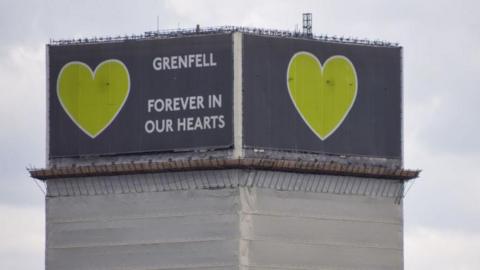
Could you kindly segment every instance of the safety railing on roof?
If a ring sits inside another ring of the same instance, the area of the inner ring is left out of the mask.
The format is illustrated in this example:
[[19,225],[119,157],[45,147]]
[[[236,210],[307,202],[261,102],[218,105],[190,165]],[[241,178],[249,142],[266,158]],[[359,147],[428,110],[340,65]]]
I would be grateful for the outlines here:
[[219,34],[238,32],[255,35],[264,36],[277,37],[294,38],[316,40],[334,43],[352,44],[383,47],[399,47],[398,43],[381,40],[372,40],[353,37],[318,35],[308,35],[299,31],[295,31],[272,29],[248,27],[236,26],[218,26],[220,27],[193,28],[171,29],[155,31],[148,31],[141,34],[122,35],[114,36],[92,37],[88,38],[68,39],[50,40],[50,45],[54,46],[56,45],[91,44],[115,42],[120,42],[132,40],[140,40],[163,39],[202,35]]

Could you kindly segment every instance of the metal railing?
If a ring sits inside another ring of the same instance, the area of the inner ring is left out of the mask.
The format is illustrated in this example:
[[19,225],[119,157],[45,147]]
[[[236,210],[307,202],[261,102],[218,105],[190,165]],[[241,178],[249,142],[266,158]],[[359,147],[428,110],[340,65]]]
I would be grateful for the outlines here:
[[296,38],[303,39],[316,40],[333,43],[352,44],[383,47],[399,47],[398,43],[381,40],[376,40],[362,39],[353,37],[318,35],[308,35],[299,31],[293,31],[273,29],[260,28],[236,26],[220,26],[218,27],[209,27],[203,28],[197,27],[193,28],[171,29],[156,31],[148,31],[141,34],[110,36],[70,39],[50,40],[50,45],[92,44],[103,43],[120,42],[132,40],[148,40],[174,38],[192,36],[230,33],[237,32],[253,35],[275,37]]

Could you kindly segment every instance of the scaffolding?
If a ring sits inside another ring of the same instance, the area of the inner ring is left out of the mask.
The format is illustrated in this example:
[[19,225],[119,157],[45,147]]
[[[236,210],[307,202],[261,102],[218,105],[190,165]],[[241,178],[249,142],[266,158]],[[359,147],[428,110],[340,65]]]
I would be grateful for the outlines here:
[[303,24],[302,22],[303,28],[303,33],[306,37],[311,38],[313,37],[312,30],[312,13],[303,13]]
[[310,14],[307,26],[307,32],[305,32],[305,13],[304,15],[304,32],[302,33],[295,31],[271,29],[236,26],[202,27],[198,26],[191,28],[148,31],[142,34],[138,34],[111,36],[96,37],[73,39],[50,40],[49,46],[87,44],[108,43],[143,40],[149,40],[164,39],[204,35],[225,34],[237,32],[252,35],[272,37],[279,37],[303,39],[315,40],[332,43],[338,43],[362,45],[380,47],[399,47],[398,43],[380,40],[372,40],[353,37],[318,35],[313,35],[311,23],[311,13],[306,13],[307,15]]

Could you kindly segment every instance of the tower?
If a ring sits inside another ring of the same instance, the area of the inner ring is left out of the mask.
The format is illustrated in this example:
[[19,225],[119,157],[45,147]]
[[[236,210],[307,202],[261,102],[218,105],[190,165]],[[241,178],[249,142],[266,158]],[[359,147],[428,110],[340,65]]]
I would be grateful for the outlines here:
[[401,77],[401,47],[385,44],[360,44],[332,42],[327,39],[303,39],[271,31],[242,28],[203,29],[148,33],[134,39],[60,42],[48,44],[48,163],[45,169],[31,170],[31,176],[47,182],[46,211],[46,269],[319,269],[403,269],[403,217],[402,200],[404,183],[419,174],[402,166],[401,111],[402,98]]

